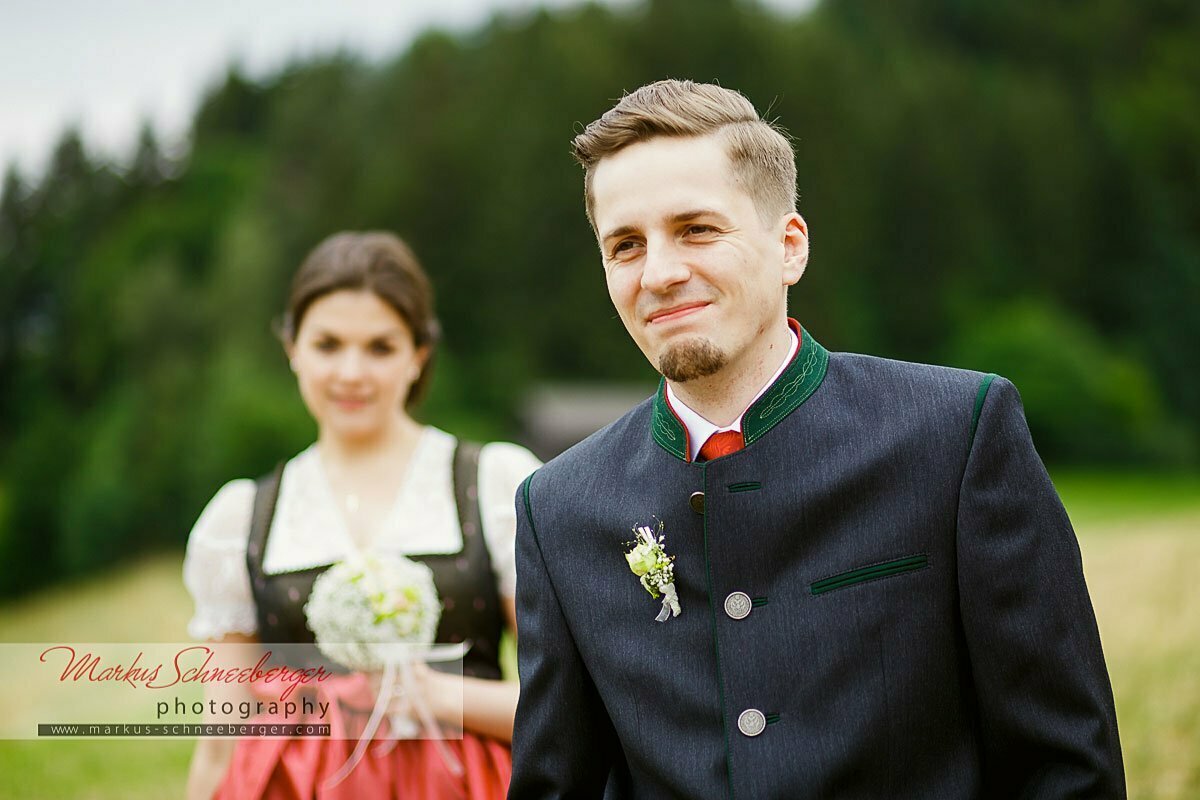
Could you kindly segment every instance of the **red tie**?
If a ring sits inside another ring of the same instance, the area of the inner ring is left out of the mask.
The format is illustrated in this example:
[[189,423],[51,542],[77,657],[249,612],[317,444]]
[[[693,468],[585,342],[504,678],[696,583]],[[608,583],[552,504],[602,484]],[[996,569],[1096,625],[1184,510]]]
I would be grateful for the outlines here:
[[744,440],[741,431],[721,431],[711,435],[702,446],[697,457],[697,462],[707,461],[733,453],[744,447]]

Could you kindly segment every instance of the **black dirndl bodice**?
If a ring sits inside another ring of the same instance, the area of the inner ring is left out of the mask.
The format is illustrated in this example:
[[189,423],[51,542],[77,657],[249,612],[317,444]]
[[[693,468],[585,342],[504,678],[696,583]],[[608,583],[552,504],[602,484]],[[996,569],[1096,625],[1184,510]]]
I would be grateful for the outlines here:
[[[493,679],[500,679],[499,646],[504,619],[497,585],[483,532],[478,500],[477,480],[480,446],[476,443],[458,442],[453,459],[453,485],[463,545],[459,553],[406,556],[430,566],[443,608],[436,639],[438,643],[472,642],[463,662],[463,675]],[[263,563],[283,470],[282,462],[273,472],[259,479],[247,549],[247,564],[256,608],[259,639],[285,655],[288,643],[314,644],[314,634],[308,627],[303,609],[317,577],[332,565],[276,574],[264,573]],[[327,670],[346,672],[343,668],[319,657],[299,655],[299,651],[283,656],[287,662],[297,667],[324,666]]]

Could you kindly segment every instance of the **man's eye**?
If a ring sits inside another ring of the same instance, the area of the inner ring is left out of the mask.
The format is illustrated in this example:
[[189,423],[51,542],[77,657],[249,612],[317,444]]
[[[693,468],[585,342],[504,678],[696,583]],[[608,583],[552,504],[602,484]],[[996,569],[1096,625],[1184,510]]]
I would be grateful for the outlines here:
[[316,342],[314,346],[318,350],[324,352],[334,352],[339,346],[337,341],[329,339],[324,339]]
[[394,352],[394,348],[387,342],[378,341],[372,343],[369,347],[370,352],[375,355],[389,355]]
[[696,224],[687,227],[687,232],[692,235],[703,235],[712,233],[714,230],[713,226]]
[[612,258],[618,257],[629,254],[639,246],[638,242],[634,240],[623,240],[614,246],[611,253]]

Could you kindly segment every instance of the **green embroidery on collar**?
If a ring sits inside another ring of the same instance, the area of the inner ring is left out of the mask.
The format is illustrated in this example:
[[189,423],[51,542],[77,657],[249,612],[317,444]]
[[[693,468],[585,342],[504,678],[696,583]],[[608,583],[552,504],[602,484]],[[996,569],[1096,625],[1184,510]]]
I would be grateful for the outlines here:
[[[742,427],[745,444],[749,446],[802,404],[815,392],[823,380],[827,369],[829,353],[802,327],[800,351],[766,393],[747,410],[743,418]],[[661,380],[652,408],[652,437],[663,449],[682,460],[688,461],[687,435],[683,425],[667,405],[665,380]]]
[[783,373],[761,398],[748,409],[743,417],[742,428],[745,444],[750,445],[798,407],[814,393],[823,380],[827,369],[829,354],[803,327],[800,351]]
[[682,424],[669,407],[666,398],[666,386],[664,378],[660,383],[654,402],[652,410],[652,431],[653,437],[658,444],[670,453],[680,459],[687,461],[688,457],[686,432]]

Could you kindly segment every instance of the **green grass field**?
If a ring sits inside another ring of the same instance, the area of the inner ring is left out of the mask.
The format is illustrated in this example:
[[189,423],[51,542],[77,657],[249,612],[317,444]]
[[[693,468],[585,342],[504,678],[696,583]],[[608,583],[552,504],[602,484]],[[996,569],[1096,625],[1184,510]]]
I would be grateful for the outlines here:
[[1070,474],[1058,478],[1057,483],[1080,536],[1085,571],[1096,612],[1114,691],[1131,799],[1166,800],[1200,798],[1200,584],[1194,573],[1200,562],[1200,477],[1139,476],[1128,478],[1099,474]]
[[[1060,473],[1055,478],[1080,536],[1085,568],[1114,686],[1131,799],[1169,800],[1200,797],[1200,585],[1194,570],[1200,562],[1200,476],[1123,475],[1100,473]],[[59,641],[183,641],[191,604],[180,582],[180,555],[170,554],[138,561],[117,572],[0,606],[0,642]],[[181,797],[192,744],[187,741],[0,741],[0,798],[83,798],[132,800]]]

